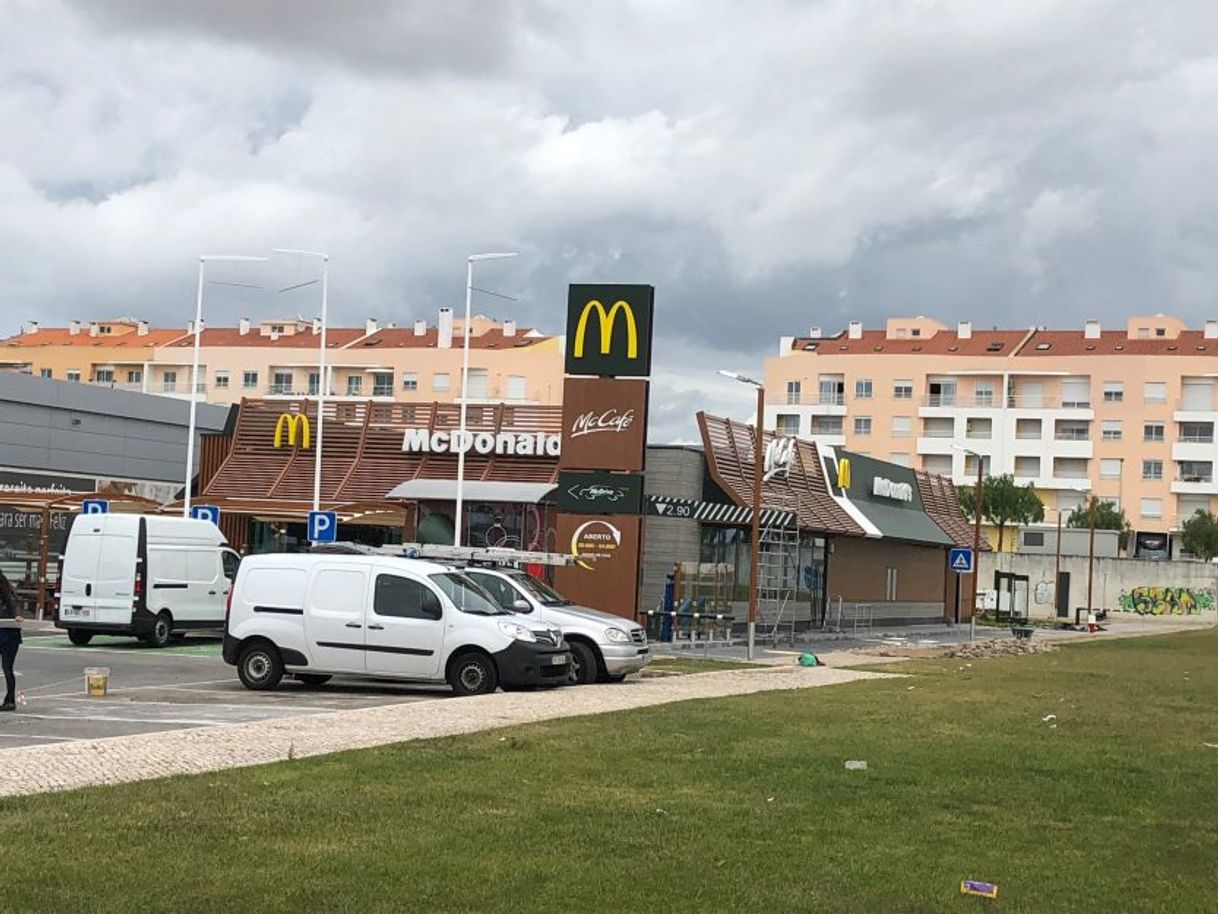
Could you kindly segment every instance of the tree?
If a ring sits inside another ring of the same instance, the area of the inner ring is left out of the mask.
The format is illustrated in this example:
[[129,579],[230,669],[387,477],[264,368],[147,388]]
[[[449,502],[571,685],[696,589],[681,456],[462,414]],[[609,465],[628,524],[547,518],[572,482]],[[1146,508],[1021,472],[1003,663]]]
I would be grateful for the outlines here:
[[1093,495],[1090,500],[1076,507],[1068,517],[1066,523],[1067,527],[1089,529],[1091,525],[1090,505],[1094,504],[1095,528],[1103,530],[1116,530],[1120,532],[1119,541],[1119,549],[1125,551],[1132,528],[1123,510],[1112,500],[1097,500]]
[[1218,556],[1218,518],[1208,510],[1199,509],[1181,525],[1181,539],[1184,550],[1204,561],[1209,561]]
[[[1003,547],[1005,527],[1010,524],[1024,525],[1043,521],[1045,515],[1043,504],[1030,484],[1022,486],[1016,484],[1011,473],[988,477],[984,480],[981,517],[998,528],[997,550],[1001,551]],[[966,486],[959,489],[959,499],[962,510],[975,521],[975,487]]]

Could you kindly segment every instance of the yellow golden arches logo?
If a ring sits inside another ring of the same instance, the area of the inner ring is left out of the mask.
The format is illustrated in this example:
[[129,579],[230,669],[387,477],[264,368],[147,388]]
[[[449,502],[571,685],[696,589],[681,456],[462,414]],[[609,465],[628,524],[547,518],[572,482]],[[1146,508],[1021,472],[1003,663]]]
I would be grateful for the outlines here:
[[287,433],[287,443],[289,447],[296,445],[298,428],[300,433],[300,448],[309,449],[311,445],[311,426],[307,416],[301,413],[283,413],[279,416],[274,430],[273,447],[282,448],[285,428]]
[[587,302],[582,311],[576,327],[574,339],[573,354],[575,358],[583,358],[585,350],[585,339],[589,317],[594,311],[597,315],[600,332],[600,353],[605,356],[610,353],[613,329],[619,310],[624,313],[627,324],[627,359],[635,359],[638,355],[638,335],[635,314],[630,304],[623,300],[617,300],[607,311],[600,301],[595,299]]
[[837,461],[837,486],[842,489],[849,489],[851,484],[851,469],[850,460],[845,458],[839,458]]

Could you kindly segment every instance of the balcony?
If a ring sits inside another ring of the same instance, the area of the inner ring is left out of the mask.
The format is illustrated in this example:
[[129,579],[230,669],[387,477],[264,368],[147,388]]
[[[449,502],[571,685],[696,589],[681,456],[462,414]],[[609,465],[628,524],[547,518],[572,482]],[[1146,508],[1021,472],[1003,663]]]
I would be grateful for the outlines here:
[[1180,438],[1172,444],[1172,461],[1184,461],[1213,461],[1215,454],[1213,441],[1196,440]]
[[776,400],[767,400],[766,405],[767,415],[779,413],[796,414],[804,416],[813,415],[845,416],[847,411],[844,394],[837,394],[821,397],[814,393],[800,395],[797,402],[790,402],[794,397],[787,396]]
[[1211,471],[1210,475],[1194,474],[1178,476],[1171,484],[1171,493],[1183,495],[1195,494],[1204,495],[1218,494],[1218,486]]

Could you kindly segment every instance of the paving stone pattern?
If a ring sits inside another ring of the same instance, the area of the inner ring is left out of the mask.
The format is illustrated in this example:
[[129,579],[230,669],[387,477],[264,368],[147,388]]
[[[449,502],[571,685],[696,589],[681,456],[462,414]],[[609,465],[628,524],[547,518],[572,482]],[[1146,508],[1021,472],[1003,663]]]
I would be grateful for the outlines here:
[[891,674],[828,667],[808,668],[788,666],[627,681],[619,684],[571,687],[544,692],[505,693],[362,709],[239,724],[0,750],[0,796],[12,796],[215,771],[298,758],[407,741],[459,734],[566,717],[605,713],[689,700],[832,685],[865,679],[885,678]]

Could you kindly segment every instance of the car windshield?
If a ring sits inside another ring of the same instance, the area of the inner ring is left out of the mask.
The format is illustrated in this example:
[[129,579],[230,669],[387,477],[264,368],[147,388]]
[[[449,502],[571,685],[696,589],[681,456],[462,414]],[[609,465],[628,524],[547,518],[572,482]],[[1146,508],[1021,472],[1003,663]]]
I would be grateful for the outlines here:
[[485,589],[463,574],[451,572],[430,575],[431,579],[453,603],[458,610],[472,614],[489,616],[500,615],[510,615],[509,611],[500,607]]
[[514,583],[525,590],[541,604],[547,606],[562,606],[571,605],[571,601],[564,598],[543,581],[523,573],[510,575]]

